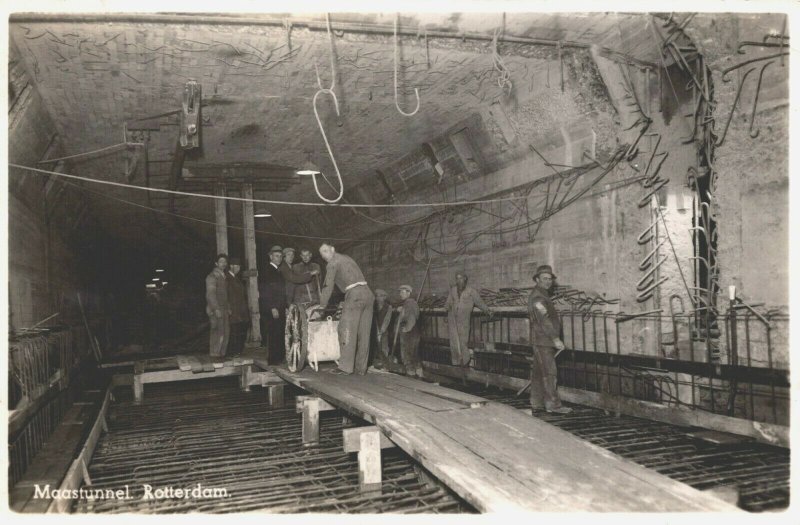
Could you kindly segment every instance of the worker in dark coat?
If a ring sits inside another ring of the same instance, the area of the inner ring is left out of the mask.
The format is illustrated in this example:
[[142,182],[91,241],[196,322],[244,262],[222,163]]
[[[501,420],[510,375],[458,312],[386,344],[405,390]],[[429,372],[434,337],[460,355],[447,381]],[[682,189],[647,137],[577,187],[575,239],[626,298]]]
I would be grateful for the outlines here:
[[206,312],[209,317],[210,331],[210,355],[215,358],[224,356],[227,348],[230,331],[230,309],[228,299],[226,279],[225,274],[229,257],[222,253],[217,255],[214,268],[205,280],[207,305]]
[[420,312],[417,301],[411,295],[413,288],[409,285],[402,285],[399,289],[400,298],[404,302],[398,307],[399,315],[398,320],[399,340],[401,355],[406,371],[406,375],[422,377],[423,373],[419,356],[419,352],[420,332],[418,324]]
[[320,254],[327,264],[325,281],[320,300],[321,308],[327,306],[335,287],[339,288],[345,295],[342,314],[337,328],[340,348],[339,368],[331,370],[332,373],[349,374],[355,372],[361,375],[365,374],[368,368],[370,336],[373,312],[374,295],[368,286],[364,276],[356,262],[350,256],[336,253],[334,245],[326,243],[320,247]]
[[530,339],[533,350],[531,373],[530,398],[532,409],[564,414],[572,410],[562,406],[557,389],[557,368],[555,357],[565,346],[561,338],[561,322],[549,295],[556,278],[550,265],[541,265],[537,270],[533,278],[536,283],[528,298],[528,311],[530,323]]
[[293,264],[295,252],[294,248],[283,248],[283,261],[279,268],[285,282],[285,288],[286,302],[287,306],[293,303],[296,289],[311,282],[315,274],[311,270],[307,271],[296,271]]
[[238,356],[244,349],[250,318],[245,286],[239,275],[241,268],[241,264],[238,258],[232,257],[230,261],[229,269],[226,273],[226,279],[228,298],[230,309],[230,336],[227,355]]
[[295,304],[319,304],[320,279],[320,275],[321,270],[320,265],[312,261],[312,254],[310,250],[303,248],[300,252],[301,261],[295,264],[292,268],[295,275],[302,275],[306,274],[313,275],[311,281],[294,286],[294,293],[291,301]]
[[451,364],[455,366],[467,366],[471,358],[468,344],[472,313],[475,305],[487,314],[493,316],[492,312],[475,289],[468,285],[468,277],[463,273],[456,273],[456,286],[451,288],[445,307],[448,313],[448,330],[451,355]]
[[284,338],[285,334],[286,282],[281,272],[280,267],[283,261],[282,247],[276,245],[272,247],[269,253],[269,262],[260,276],[259,291],[259,304],[262,326],[262,337],[267,343],[269,364],[280,364],[285,358],[285,349]]

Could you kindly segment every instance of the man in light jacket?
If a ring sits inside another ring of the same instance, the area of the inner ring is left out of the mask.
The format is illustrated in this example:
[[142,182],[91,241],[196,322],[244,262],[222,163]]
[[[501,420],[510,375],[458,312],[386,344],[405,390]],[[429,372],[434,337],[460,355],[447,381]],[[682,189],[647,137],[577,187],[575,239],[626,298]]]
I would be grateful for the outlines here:
[[207,304],[206,312],[209,317],[210,327],[210,356],[215,357],[221,357],[225,355],[230,333],[230,327],[229,322],[230,310],[227,291],[226,272],[229,257],[223,253],[217,255],[214,268],[205,279]]

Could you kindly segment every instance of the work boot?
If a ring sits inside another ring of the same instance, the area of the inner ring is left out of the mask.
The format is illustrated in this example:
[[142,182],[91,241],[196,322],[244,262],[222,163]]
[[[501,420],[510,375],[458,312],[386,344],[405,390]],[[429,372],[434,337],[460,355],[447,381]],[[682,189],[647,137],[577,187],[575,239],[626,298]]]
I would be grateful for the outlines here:
[[547,410],[548,413],[564,414],[568,414],[572,412],[572,409],[567,407],[562,406],[554,408],[548,409]]

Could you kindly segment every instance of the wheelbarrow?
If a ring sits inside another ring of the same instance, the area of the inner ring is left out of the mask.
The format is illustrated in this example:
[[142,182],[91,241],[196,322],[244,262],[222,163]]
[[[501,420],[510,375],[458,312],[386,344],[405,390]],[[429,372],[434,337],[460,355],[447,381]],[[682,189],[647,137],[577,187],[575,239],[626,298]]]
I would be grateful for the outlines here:
[[341,315],[341,308],[322,308],[318,305],[290,304],[286,318],[285,335],[286,360],[288,369],[292,372],[298,372],[302,370],[307,362],[314,370],[318,371],[319,362],[334,361],[337,365],[340,357],[340,349],[337,329]]

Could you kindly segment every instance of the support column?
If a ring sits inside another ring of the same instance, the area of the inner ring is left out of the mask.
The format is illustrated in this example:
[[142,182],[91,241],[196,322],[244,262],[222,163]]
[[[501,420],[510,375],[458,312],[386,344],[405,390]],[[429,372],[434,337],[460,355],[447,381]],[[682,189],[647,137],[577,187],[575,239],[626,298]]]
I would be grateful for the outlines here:
[[248,305],[251,317],[250,344],[257,347],[261,345],[262,338],[260,328],[259,294],[258,289],[257,255],[254,222],[253,188],[251,184],[242,184],[243,207],[244,239],[246,260],[248,271]]
[[[228,253],[227,217],[226,210],[227,201],[224,199],[215,199],[216,233],[216,237],[217,253]],[[226,197],[225,185],[221,183],[215,187],[215,196],[220,197]]]

